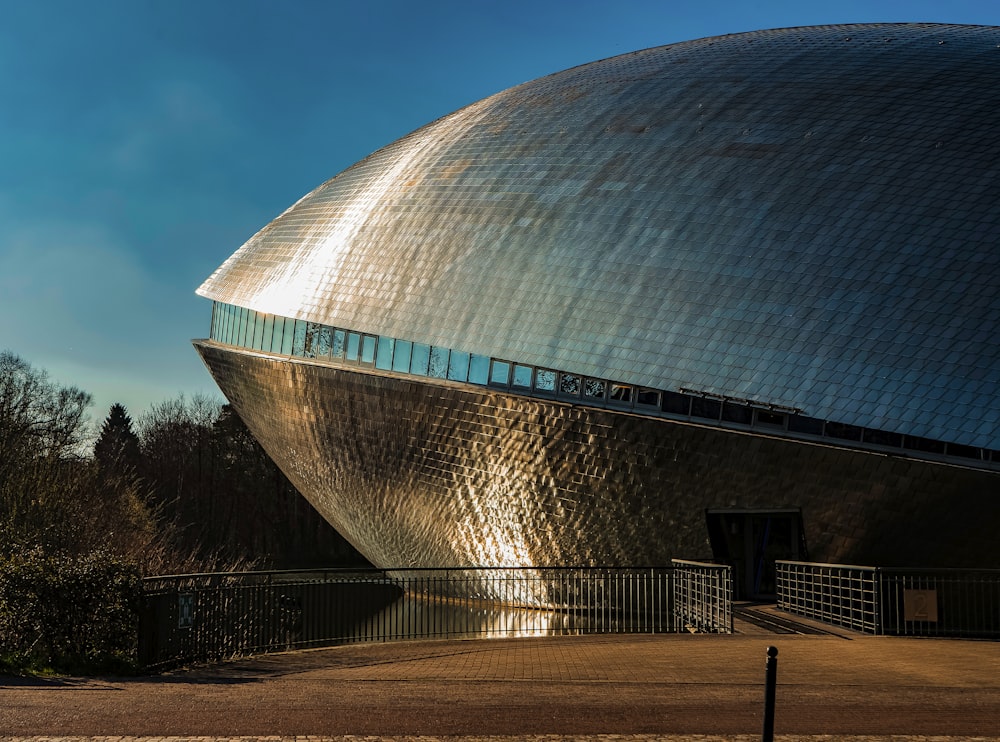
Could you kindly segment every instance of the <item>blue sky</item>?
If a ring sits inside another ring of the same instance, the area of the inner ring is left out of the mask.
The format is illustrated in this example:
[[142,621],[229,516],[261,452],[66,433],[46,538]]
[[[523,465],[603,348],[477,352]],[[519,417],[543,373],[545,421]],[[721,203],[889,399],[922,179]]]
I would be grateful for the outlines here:
[[464,105],[524,81],[582,63],[638,49],[707,36],[773,27],[851,22],[922,21],[1000,25],[1000,0],[842,0],[838,2],[695,0],[574,2],[336,0],[5,0],[0,35],[0,346],[15,352],[62,383],[78,386],[94,394],[93,419],[102,420],[112,402],[123,402],[135,417],[152,405],[182,394],[219,394],[189,342],[207,334],[211,304],[193,293],[202,280],[244,241],[306,192],[381,146]]

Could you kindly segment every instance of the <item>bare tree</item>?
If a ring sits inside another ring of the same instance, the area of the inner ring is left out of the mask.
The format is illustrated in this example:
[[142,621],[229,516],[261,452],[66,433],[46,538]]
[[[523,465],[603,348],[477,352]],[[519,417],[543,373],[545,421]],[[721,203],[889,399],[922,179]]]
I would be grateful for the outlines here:
[[155,406],[140,417],[135,430],[123,405],[113,405],[90,454],[87,444],[91,437],[86,412],[91,397],[81,390],[54,383],[41,371],[9,352],[0,353],[0,557],[28,548],[78,555],[101,550],[132,560],[147,574],[177,571],[204,571],[260,566],[287,567],[364,562],[351,547],[307,504],[269,458],[230,407],[208,397],[179,398]]
[[135,471],[102,469],[86,454],[90,433],[86,412],[91,396],[76,388],[53,383],[46,373],[7,351],[0,353],[0,557],[37,546],[52,554],[82,555],[100,550],[130,559],[147,569],[156,569],[159,564],[177,561],[171,554],[171,535],[147,504],[142,485]]
[[294,567],[312,564],[364,563],[363,558],[306,502],[266,454],[231,407],[199,396],[187,401],[183,398],[162,403],[140,418],[138,429],[143,456],[143,476],[153,487],[155,501],[182,531],[185,548],[213,555],[212,559],[267,567]]
[[37,369],[8,350],[0,353],[0,546],[52,530],[49,517],[59,517],[59,527],[69,525],[61,522],[70,503],[66,502],[67,493],[72,490],[76,466],[82,459],[86,434],[86,409],[90,403],[90,396],[77,388],[61,386],[51,381],[45,372]]

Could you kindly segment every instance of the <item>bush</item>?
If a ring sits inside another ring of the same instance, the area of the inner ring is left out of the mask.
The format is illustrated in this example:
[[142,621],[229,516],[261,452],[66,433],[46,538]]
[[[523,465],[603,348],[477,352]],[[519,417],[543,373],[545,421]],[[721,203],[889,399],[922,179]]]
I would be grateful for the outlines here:
[[139,610],[142,592],[140,573],[136,566],[100,550],[81,556],[46,554],[39,548],[0,560],[0,670],[20,672],[41,672],[48,671],[78,673],[119,672],[131,670],[135,665]]

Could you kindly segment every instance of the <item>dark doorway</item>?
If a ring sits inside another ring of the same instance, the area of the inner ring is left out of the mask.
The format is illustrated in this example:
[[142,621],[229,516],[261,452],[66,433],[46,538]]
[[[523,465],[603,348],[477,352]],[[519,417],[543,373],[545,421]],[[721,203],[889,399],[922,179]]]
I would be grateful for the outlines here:
[[706,510],[709,536],[714,558],[732,566],[735,597],[739,599],[772,599],[776,596],[775,561],[781,559],[798,560],[807,558],[802,524],[801,509],[771,510]]

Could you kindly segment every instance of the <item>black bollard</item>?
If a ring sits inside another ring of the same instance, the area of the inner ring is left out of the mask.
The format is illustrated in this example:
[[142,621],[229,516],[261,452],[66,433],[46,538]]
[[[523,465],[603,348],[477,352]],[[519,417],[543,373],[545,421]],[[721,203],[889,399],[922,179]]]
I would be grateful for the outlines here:
[[774,736],[774,719],[776,688],[777,658],[778,652],[777,647],[771,646],[767,648],[767,658],[765,664],[765,703],[762,742],[773,742]]

